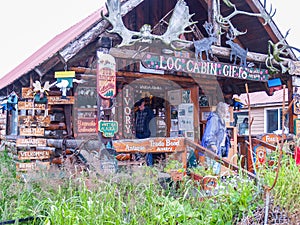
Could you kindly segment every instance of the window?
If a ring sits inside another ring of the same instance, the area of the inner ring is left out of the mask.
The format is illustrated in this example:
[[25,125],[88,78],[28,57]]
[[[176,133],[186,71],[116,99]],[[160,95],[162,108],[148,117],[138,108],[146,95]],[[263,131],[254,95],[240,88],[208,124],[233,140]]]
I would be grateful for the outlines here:
[[[266,133],[272,133],[277,130],[281,130],[282,128],[282,110],[281,108],[279,109],[267,109],[265,112],[266,117],[265,124],[266,124],[265,129]],[[288,114],[286,114],[285,119],[285,125],[287,128],[288,118]]]

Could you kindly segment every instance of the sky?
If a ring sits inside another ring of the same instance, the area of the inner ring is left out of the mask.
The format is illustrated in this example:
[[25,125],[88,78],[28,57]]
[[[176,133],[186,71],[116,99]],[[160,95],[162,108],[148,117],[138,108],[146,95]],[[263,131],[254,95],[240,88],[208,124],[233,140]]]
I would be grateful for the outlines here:
[[[0,4],[1,11],[0,16],[0,27],[1,31],[0,40],[0,77],[8,73],[32,54],[55,36],[86,17],[91,14],[99,8],[102,0],[53,0],[49,1],[43,0],[12,0],[10,1],[1,1]],[[274,17],[274,21],[284,36],[288,29],[291,29],[287,39],[288,43],[293,46],[300,48],[300,25],[297,18],[299,11],[297,6],[298,1],[294,0],[267,0],[268,7],[272,2],[273,8],[278,9]]]

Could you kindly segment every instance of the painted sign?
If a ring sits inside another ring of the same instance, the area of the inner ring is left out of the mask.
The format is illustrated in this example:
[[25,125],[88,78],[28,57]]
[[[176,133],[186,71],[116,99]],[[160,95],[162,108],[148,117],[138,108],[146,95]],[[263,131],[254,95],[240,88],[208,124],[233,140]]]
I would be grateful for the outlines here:
[[50,154],[51,152],[47,150],[37,150],[35,151],[19,151],[18,154],[18,159],[21,160],[28,160],[26,159],[37,160],[48,159],[50,158]]
[[33,99],[34,95],[32,94],[34,93],[32,88],[24,88],[23,86],[22,91],[22,98],[25,99]]
[[185,149],[184,144],[184,138],[182,137],[179,137],[175,138],[158,138],[136,139],[128,139],[118,140],[113,142],[113,145],[117,152],[129,152],[127,153],[134,152],[150,153],[148,152],[158,153],[179,152],[186,150]]
[[156,55],[147,53],[142,60],[143,65],[147,68],[153,69],[164,70],[173,70],[181,72],[217,76],[247,80],[258,81],[267,81],[269,77],[269,72],[265,69],[251,68],[234,65],[218,62],[198,61],[195,59],[178,58],[173,56],[160,55]]
[[115,59],[112,55],[108,54],[101,53],[99,54],[98,55],[97,76],[97,91],[99,95],[103,98],[108,99],[114,97],[116,94],[116,63]]
[[256,145],[254,149],[256,153],[256,166],[258,167],[264,165],[266,162],[266,148],[262,146],[258,145],[257,147]]
[[77,133],[97,133],[97,123],[95,118],[78,118],[76,123],[77,125]]
[[116,121],[105,121],[101,120],[100,122],[99,120],[99,131],[102,132],[104,137],[113,137],[116,132],[117,134],[118,130],[118,122]]
[[133,110],[134,102],[133,97],[134,91],[133,93],[133,88],[127,85],[123,89],[123,93],[122,91],[123,97],[123,115],[122,113],[123,119],[123,137],[126,139],[128,139],[133,137],[132,127],[132,121],[133,121],[132,117],[134,114]]
[[298,138],[300,134],[300,119],[294,119],[294,133]]
[[19,126],[34,127],[49,127],[50,123],[50,116],[45,116],[47,117],[41,116],[18,116],[18,120]]
[[19,101],[18,104],[18,109],[21,110],[29,110],[33,109],[38,110],[45,110],[46,108],[45,104],[35,104],[32,102]]
[[263,136],[262,135],[262,139],[261,137],[262,141],[263,141],[273,145],[277,145],[277,143],[279,140],[279,136],[275,134],[267,134]]
[[44,136],[44,128],[20,128],[20,136]]
[[293,102],[293,113],[296,115],[300,115],[300,96],[299,94],[295,94],[293,97],[294,101]]
[[16,141],[16,146],[19,147],[42,147],[47,146],[47,143],[46,139],[36,138],[27,138],[29,139],[22,138],[18,138]]
[[31,162],[29,163],[16,163],[16,170],[19,171],[28,171],[45,169],[49,169],[50,167],[50,162]]
[[65,98],[61,98],[61,96],[48,96],[48,104],[52,105],[56,104],[54,105],[61,104],[74,104],[74,96],[68,96]]

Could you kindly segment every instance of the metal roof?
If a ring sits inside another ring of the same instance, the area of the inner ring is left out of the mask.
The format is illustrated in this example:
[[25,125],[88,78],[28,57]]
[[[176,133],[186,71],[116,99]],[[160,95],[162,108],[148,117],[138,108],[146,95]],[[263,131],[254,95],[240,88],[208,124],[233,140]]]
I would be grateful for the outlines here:
[[69,43],[76,39],[78,36],[82,35],[85,31],[96,23],[96,22],[101,20],[100,10],[106,12],[106,8],[104,3],[102,0],[100,9],[96,11],[89,16],[79,22],[56,36],[43,46],[35,52],[29,57],[15,68],[0,79],[0,89],[1,89],[12,83],[17,79],[24,75],[53,56],[64,47]]

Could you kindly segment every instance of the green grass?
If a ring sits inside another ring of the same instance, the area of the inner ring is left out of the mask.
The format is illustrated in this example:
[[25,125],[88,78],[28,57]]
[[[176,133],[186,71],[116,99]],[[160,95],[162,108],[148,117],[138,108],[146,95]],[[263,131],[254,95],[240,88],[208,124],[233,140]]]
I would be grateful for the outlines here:
[[[186,178],[179,186],[171,183],[164,189],[158,182],[156,169],[147,167],[131,173],[127,171],[108,176],[96,176],[95,174],[66,177],[62,179],[42,179],[28,183],[16,178],[15,165],[8,156],[6,151],[0,151],[0,158],[0,222],[15,219],[33,216],[36,220],[28,222],[28,224],[40,224],[71,225],[78,224],[82,225],[97,224],[167,224],[210,224],[228,225],[234,224],[245,215],[249,214],[259,206],[263,206],[262,196],[263,192],[261,186],[271,184],[275,175],[274,170],[266,168],[260,175],[260,185],[256,185],[253,181],[245,179],[241,173],[237,181],[230,181],[221,189],[215,190],[213,196],[208,197],[206,193],[195,187],[192,181]],[[275,202],[289,209],[299,208],[300,203],[298,186],[300,179],[299,170],[289,158],[284,158],[278,181],[272,193]]]

